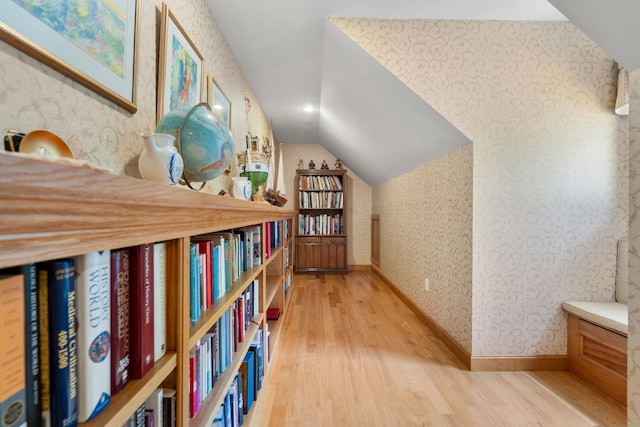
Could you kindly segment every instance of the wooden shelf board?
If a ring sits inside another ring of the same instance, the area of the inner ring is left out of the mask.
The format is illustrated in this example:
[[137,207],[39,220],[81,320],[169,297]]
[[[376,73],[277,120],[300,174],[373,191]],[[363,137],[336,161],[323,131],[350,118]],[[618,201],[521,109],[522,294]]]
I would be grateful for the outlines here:
[[256,267],[243,273],[237,281],[232,284],[232,288],[219,300],[206,310],[196,324],[190,327],[189,340],[189,349],[193,348],[202,337],[206,333],[210,330],[216,322],[229,307],[229,305],[239,297],[247,288],[250,284],[258,275],[261,271],[261,267]]
[[155,363],[153,368],[146,374],[144,378],[136,380],[130,380],[122,391],[111,397],[111,401],[106,409],[94,418],[87,422],[79,424],[79,426],[86,427],[120,427],[126,423],[130,416],[134,414],[137,408],[144,403],[153,390],[161,386],[162,383],[177,366],[177,356],[175,352],[169,352],[161,359]]
[[258,328],[258,324],[262,321],[260,316],[255,316],[252,322],[245,334],[245,341],[240,344],[238,351],[234,352],[232,362],[218,378],[212,391],[202,403],[200,409],[196,415],[190,420],[189,425],[194,427],[209,426],[212,422],[219,407],[223,402],[227,392],[236,374],[239,369],[243,359],[256,335]]

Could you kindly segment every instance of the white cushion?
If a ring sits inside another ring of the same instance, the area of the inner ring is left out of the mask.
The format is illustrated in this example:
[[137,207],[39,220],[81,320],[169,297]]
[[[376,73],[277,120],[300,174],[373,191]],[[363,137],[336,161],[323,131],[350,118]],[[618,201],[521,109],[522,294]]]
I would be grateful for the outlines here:
[[562,306],[564,310],[575,315],[580,318],[603,327],[619,332],[625,335],[628,333],[628,305],[616,302],[579,302],[573,301],[571,302],[563,302]]
[[616,301],[621,303],[628,304],[628,251],[629,253],[628,244],[628,240],[619,240],[617,248],[616,271],[615,286],[616,292]]

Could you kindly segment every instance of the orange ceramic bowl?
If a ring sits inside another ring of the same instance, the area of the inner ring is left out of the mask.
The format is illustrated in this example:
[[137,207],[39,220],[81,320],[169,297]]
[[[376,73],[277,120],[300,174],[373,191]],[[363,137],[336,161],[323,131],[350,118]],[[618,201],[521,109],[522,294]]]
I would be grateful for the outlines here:
[[62,139],[53,133],[45,130],[34,130],[26,134],[20,142],[19,152],[24,153],[40,155],[48,157],[57,157],[74,158],[74,157],[70,149]]

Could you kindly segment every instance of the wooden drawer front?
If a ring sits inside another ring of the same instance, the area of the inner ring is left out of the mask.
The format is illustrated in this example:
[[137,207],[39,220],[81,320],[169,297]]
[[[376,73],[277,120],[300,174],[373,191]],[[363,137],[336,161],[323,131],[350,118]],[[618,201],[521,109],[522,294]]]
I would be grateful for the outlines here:
[[626,337],[620,335],[580,319],[579,328],[579,333],[582,339],[581,356],[595,363],[610,369],[619,375],[627,377],[627,341]]
[[325,244],[334,244],[345,245],[346,241],[346,238],[342,236],[338,237],[334,236],[330,237],[322,237],[322,243]]
[[307,236],[303,237],[297,237],[295,241],[299,244],[309,243],[310,244],[321,244],[322,242],[322,238],[318,236],[310,237],[311,236]]

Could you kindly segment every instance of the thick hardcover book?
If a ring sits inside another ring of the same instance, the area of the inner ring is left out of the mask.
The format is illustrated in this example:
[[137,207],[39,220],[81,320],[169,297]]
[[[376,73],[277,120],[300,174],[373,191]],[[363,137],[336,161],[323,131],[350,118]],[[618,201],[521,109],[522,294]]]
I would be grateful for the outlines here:
[[111,251],[111,318],[111,395],[114,395],[124,388],[129,378],[130,352],[129,302],[130,288],[130,252],[128,248]]
[[248,414],[255,400],[255,361],[255,357],[253,352],[247,352],[241,366],[240,371],[242,374],[242,384],[243,406],[243,410],[244,414]]
[[153,279],[153,244],[142,244],[130,248],[131,254],[130,313],[130,352],[131,356],[130,373],[132,379],[140,379],[154,366],[154,340]]
[[154,243],[154,283],[153,287],[154,299],[154,360],[157,361],[166,354],[166,260],[166,242]]
[[[75,262],[72,258],[42,263],[38,265],[39,288],[47,287],[48,315],[48,349],[49,379],[50,415],[51,427],[65,427],[77,425],[78,420],[77,404],[78,396],[78,373],[77,336],[75,324],[77,315],[76,309]],[[43,412],[45,407],[43,398]]]
[[16,275],[0,276],[0,367],[3,371],[0,375],[0,425],[5,426],[26,426],[26,409],[25,405],[26,393],[25,340],[25,280],[23,274]]
[[24,336],[25,346],[24,353],[26,385],[26,395],[27,425],[37,427],[42,425],[40,386],[39,324],[38,289],[37,274],[35,264],[30,263],[20,267],[16,267],[0,270],[0,276],[5,276],[22,275],[24,279]]
[[261,231],[261,226],[256,226],[252,228],[253,232],[253,263],[254,267],[261,265],[262,254]]
[[79,370],[78,381],[78,422],[85,422],[98,414],[107,407],[110,401],[111,383],[111,361],[110,347],[111,325],[110,317],[111,303],[110,291],[111,285],[110,271],[111,267],[111,259],[109,250],[90,253],[76,257],[76,275],[78,342],[78,366]]

